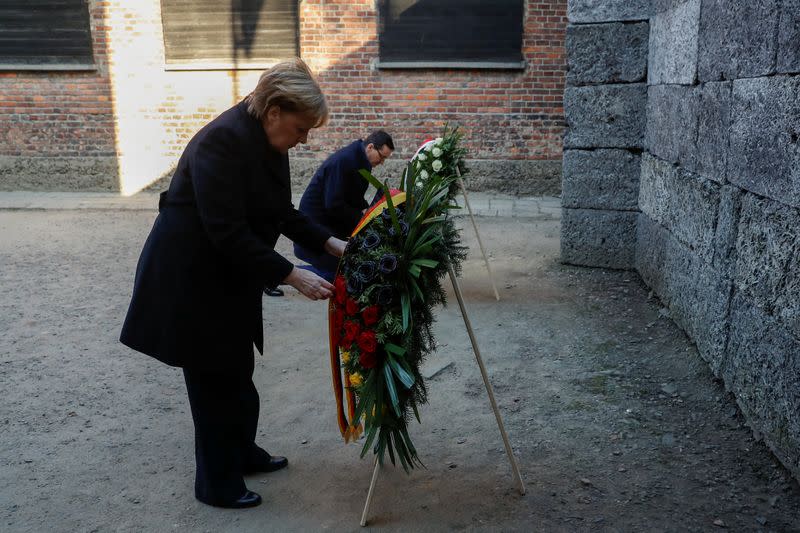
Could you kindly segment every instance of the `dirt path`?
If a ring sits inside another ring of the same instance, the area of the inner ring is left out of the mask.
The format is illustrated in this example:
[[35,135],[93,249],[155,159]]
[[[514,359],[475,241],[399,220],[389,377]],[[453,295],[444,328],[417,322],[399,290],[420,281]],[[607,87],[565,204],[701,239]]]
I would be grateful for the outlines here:
[[[471,255],[462,278],[469,309],[528,488],[527,496],[518,496],[455,302],[438,316],[439,353],[429,362],[430,400],[411,432],[427,468],[407,476],[400,470],[384,469],[379,481],[370,525],[379,530],[660,531],[800,531],[800,490],[762,445],[754,441],[735,407],[685,337],[664,315],[635,274],[564,267],[558,263],[558,222],[527,219],[481,219],[481,230],[493,261],[503,300],[495,303],[478,254]],[[372,465],[358,458],[358,448],[342,444],[336,428],[325,346],[324,308],[291,292],[283,299],[264,298],[268,353],[257,361],[255,380],[261,394],[261,444],[292,461],[287,471],[249,478],[248,486],[264,495],[265,505],[248,511],[224,511],[201,505],[192,498],[193,462],[192,428],[181,373],[122,347],[116,340],[128,301],[136,259],[153,217],[152,212],[0,211],[0,531],[356,531]],[[466,230],[465,241],[474,246],[474,237]]]

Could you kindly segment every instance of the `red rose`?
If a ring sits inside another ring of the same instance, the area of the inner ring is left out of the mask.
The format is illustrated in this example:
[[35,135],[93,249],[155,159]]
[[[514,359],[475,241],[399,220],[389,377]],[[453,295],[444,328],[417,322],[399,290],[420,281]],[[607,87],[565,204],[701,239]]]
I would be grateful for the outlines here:
[[353,299],[349,298],[346,301],[345,308],[346,312],[349,316],[353,316],[357,315],[359,311],[359,307],[357,303]]
[[360,327],[358,323],[353,321],[347,321],[344,325],[345,334],[339,346],[348,347],[359,338],[360,331]]
[[377,358],[375,352],[362,352],[359,357],[359,362],[362,367],[369,369],[374,368],[377,364]]
[[337,276],[334,282],[335,303],[340,305],[344,305],[347,298],[346,283],[344,277],[340,275],[341,276]]
[[375,324],[379,318],[379,308],[376,304],[368,307],[362,311],[362,318],[365,324],[368,326]]
[[344,324],[344,314],[341,308],[337,306],[334,308],[333,319],[334,325],[337,329],[341,329]]
[[374,331],[368,330],[360,333],[357,339],[358,346],[362,353],[366,352],[369,353],[374,353],[377,347],[377,343]]

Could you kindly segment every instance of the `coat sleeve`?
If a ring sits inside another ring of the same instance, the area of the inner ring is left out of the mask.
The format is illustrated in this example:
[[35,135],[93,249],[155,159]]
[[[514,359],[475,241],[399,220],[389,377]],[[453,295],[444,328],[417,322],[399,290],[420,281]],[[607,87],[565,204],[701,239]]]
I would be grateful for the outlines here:
[[305,215],[292,206],[286,215],[283,222],[281,232],[292,241],[302,246],[318,253],[324,253],[324,244],[331,236],[330,232],[315,224]]
[[350,228],[354,228],[362,218],[364,208],[367,207],[363,197],[364,192],[360,186],[362,178],[350,169],[340,160],[327,168],[324,183],[324,208],[328,218],[337,226]]
[[218,128],[209,132],[196,146],[190,164],[191,177],[198,212],[204,228],[212,244],[233,264],[263,285],[275,286],[285,279],[293,268],[293,264],[275,251],[256,234],[249,225],[246,218],[245,185],[242,179],[242,163],[245,159],[241,153],[243,143],[237,143],[234,133],[224,128]]

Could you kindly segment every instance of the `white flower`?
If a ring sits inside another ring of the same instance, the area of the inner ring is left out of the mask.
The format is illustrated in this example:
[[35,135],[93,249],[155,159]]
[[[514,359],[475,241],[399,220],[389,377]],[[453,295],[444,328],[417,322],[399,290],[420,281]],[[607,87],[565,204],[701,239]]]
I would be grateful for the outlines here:
[[443,142],[443,138],[440,137],[435,139],[434,144],[438,146],[439,145]]
[[437,159],[433,161],[432,166],[432,167],[435,172],[439,172],[442,168],[443,165],[441,161]]
[[433,146],[433,144],[431,143],[427,143],[424,148],[424,151],[426,151],[430,152]]
[[424,152],[420,152],[417,157],[418,157],[419,160],[424,161],[428,158],[427,157]]
[[432,149],[432,152],[433,156],[437,158],[441,156],[442,155],[442,151],[440,148],[436,147]]
[[421,170],[419,177],[422,180],[426,180],[429,176],[428,172],[425,170]]

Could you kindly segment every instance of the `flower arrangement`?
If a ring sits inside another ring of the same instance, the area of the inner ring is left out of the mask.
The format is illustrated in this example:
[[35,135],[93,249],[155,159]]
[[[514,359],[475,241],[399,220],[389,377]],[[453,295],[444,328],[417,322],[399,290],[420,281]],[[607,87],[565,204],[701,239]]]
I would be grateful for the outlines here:
[[[427,390],[419,367],[425,357],[436,349],[432,332],[433,308],[446,302],[441,280],[451,267],[457,272],[466,253],[449,211],[458,207],[453,200],[457,190],[458,173],[465,173],[459,132],[446,126],[442,137],[425,143],[406,167],[399,190],[391,190],[364,170],[361,174],[383,193],[383,199],[368,212],[351,237],[334,281],[335,291],[329,306],[330,340],[335,389],[339,406],[340,428],[347,441],[360,435],[362,418],[366,437],[361,454],[362,458],[372,448],[381,463],[386,452],[394,465],[396,456],[406,471],[421,463],[407,430],[412,413],[420,421],[418,406],[426,402]],[[343,414],[341,376],[342,372],[349,406],[349,421]]]

